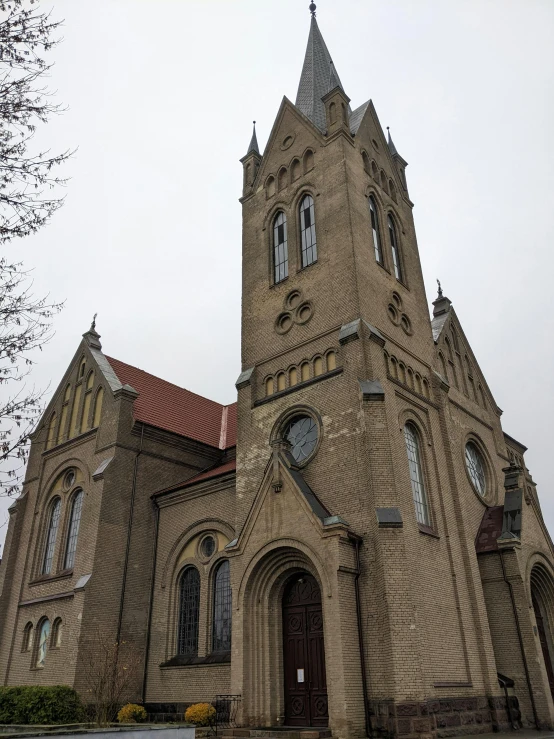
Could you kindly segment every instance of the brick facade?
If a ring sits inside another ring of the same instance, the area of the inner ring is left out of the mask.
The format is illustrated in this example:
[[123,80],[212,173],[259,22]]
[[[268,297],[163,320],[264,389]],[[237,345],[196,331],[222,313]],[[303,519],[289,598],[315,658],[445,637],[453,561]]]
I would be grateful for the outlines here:
[[[245,726],[278,726],[287,721],[282,614],[283,594],[291,578],[312,574],[321,590],[329,726],[335,736],[448,736],[524,726],[554,728],[554,707],[548,669],[554,614],[554,556],[534,484],[522,458],[526,448],[503,432],[497,406],[450,301],[440,292],[429,315],[403,159],[384,135],[371,101],[348,115],[349,100],[339,83],[322,95],[327,125],[309,114],[304,95],[296,105],[284,98],[263,157],[254,139],[244,160],[243,235],[242,372],[237,383],[238,438],[228,431],[228,410],[184,406],[180,412],[194,421],[184,430],[174,418],[164,426],[156,401],[147,415],[142,394],[125,380],[121,364],[102,355],[98,334],[88,331],[34,438],[23,495],[10,509],[11,520],[0,575],[0,676],[5,684],[69,683],[85,694],[86,652],[99,630],[138,654],[141,664],[128,697],[146,703],[152,715],[176,717],[188,704],[224,694],[241,695],[240,723]],[[50,413],[62,414],[66,383],[77,387],[83,359],[105,391],[101,423],[46,450]],[[72,468],[85,495],[76,561],[72,571],[40,576],[50,499],[61,495],[62,514],[55,558],[63,558],[71,491],[63,489],[63,474]],[[199,581],[198,635],[194,654],[179,655],[180,581],[188,566],[197,569]],[[229,560],[232,598],[231,652],[213,652],[215,575],[222,561]],[[22,651],[24,625],[46,618],[63,620],[62,645],[50,649],[43,667],[37,668],[35,651]],[[315,452],[304,465],[295,459],[284,435],[288,422],[300,416],[310,417],[319,431]],[[303,266],[299,206],[306,193],[313,197],[318,261]],[[426,514],[417,518],[405,435],[407,423],[418,438],[420,480],[425,488]],[[273,266],[274,218],[282,211],[288,224],[288,277],[276,284]],[[467,467],[468,443],[481,459],[483,479],[480,492]],[[377,259],[367,199],[374,198],[381,242],[381,264]],[[326,48],[313,18],[310,41],[326,64]],[[200,545],[207,532],[215,539],[215,552],[203,558]],[[394,225],[397,244],[396,266],[389,233],[389,217]]]

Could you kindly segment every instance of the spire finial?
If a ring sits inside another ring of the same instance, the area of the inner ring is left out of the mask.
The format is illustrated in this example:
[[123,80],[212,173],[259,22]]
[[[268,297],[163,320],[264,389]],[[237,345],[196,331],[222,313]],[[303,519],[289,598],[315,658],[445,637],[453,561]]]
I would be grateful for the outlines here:
[[311,15],[314,19],[316,16],[316,8],[317,8],[316,4],[312,2],[309,7],[310,13],[311,11]]
[[96,312],[93,317],[93,318],[90,329],[91,331],[95,331],[96,327],[96,319],[98,314]]
[[441,283],[439,279],[437,279],[438,289],[438,297],[441,298],[443,297],[443,293]]

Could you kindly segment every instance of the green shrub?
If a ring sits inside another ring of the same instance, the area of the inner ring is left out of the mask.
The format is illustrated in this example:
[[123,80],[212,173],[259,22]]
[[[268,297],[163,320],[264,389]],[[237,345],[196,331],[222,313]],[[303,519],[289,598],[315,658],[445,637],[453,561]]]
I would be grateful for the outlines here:
[[147,713],[143,706],[129,703],[122,707],[118,713],[118,723],[136,723],[145,721],[147,718]]
[[16,687],[0,687],[0,724],[66,724],[77,723],[83,719],[83,711],[79,697],[75,690],[67,686],[20,686]]

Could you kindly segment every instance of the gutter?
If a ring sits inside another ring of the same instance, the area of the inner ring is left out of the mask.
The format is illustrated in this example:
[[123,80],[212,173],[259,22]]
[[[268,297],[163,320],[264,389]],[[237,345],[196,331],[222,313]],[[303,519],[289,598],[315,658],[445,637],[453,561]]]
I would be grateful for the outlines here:
[[155,514],[155,528],[153,552],[152,563],[152,571],[147,626],[147,634],[145,658],[141,702],[144,705],[146,697],[147,677],[149,658],[149,653],[151,638],[151,627],[153,608],[153,603],[155,582],[157,558],[159,527],[160,510],[156,500],[152,497],[152,503]]
[[359,551],[363,541],[360,537],[351,534],[351,539],[355,542],[356,554],[355,596],[356,602],[357,625],[362,678],[363,700],[366,736],[371,738],[371,725],[368,701],[368,691],[365,654],[363,635],[363,630],[359,581],[360,575],[360,558]]

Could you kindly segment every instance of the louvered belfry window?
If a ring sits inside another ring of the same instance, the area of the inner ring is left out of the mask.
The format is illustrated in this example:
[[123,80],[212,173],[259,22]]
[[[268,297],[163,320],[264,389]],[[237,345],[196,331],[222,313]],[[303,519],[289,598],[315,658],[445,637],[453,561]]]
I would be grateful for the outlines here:
[[178,650],[178,654],[183,655],[192,655],[197,654],[198,650],[199,613],[200,579],[198,571],[193,566],[186,569],[181,577],[179,589],[179,618],[177,642]]
[[274,280],[276,284],[288,277],[288,251],[287,228],[287,221],[284,213],[281,210],[274,219]]
[[317,260],[317,250],[315,224],[314,201],[310,195],[306,195],[302,200],[300,207],[300,220],[301,232],[302,254],[302,267],[308,266]]
[[228,560],[225,560],[219,567],[216,573],[214,588],[214,610],[213,633],[213,643],[212,648],[214,652],[226,652],[231,650],[232,598],[230,579],[230,569]]

